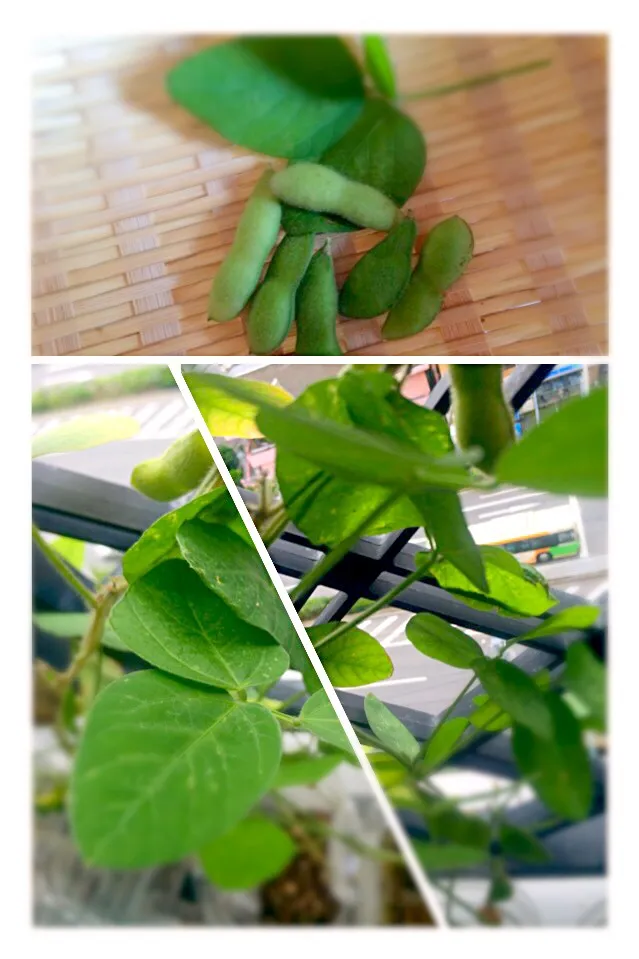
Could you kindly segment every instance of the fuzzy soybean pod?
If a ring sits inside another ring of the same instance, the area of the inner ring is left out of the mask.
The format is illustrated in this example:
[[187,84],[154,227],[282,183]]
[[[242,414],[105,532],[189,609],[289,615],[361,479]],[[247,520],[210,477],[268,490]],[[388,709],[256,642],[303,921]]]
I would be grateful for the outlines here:
[[227,322],[238,316],[249,300],[258,285],[262,270],[270,252],[276,243],[280,227],[282,209],[270,186],[273,170],[267,170],[258,181],[240,217],[231,249],[214,277],[208,301],[208,321]]
[[474,244],[473,234],[467,223],[459,217],[454,216],[438,224],[428,235],[422,247],[417,265],[403,294],[390,311],[381,331],[385,339],[397,339],[420,332],[430,325],[441,310],[444,292],[461,276],[472,256]]
[[397,301],[406,287],[411,274],[411,262],[416,233],[415,221],[410,217],[404,217],[396,222],[386,237],[359,260],[349,274],[341,290],[339,300],[339,311],[344,316],[356,318],[372,318],[387,312]]
[[464,451],[474,446],[483,449],[483,458],[477,465],[486,472],[492,472],[499,457],[514,441],[514,430],[512,410],[504,396],[502,384],[502,366],[498,364],[465,364],[450,366],[452,397],[452,411],[457,445]]
[[263,282],[253,298],[247,320],[247,332],[250,350],[255,354],[267,354],[278,348],[287,336],[293,322],[296,294],[312,255],[314,243],[314,234],[298,236],[284,236],[274,254]]
[[131,476],[131,485],[142,494],[150,498],[165,502],[179,498],[192,490],[202,482],[213,465],[212,457],[200,433],[196,430],[174,441],[160,457],[142,462],[135,467]]
[[392,200],[374,188],[350,179],[328,167],[310,162],[298,162],[274,174],[270,185],[274,194],[281,200],[292,206],[318,212],[338,215],[357,225],[385,232],[391,230],[399,211]]
[[296,325],[296,355],[304,356],[317,355],[343,355],[336,334],[336,323],[338,308],[338,296],[332,260],[326,244],[312,258],[297,295],[295,315]]

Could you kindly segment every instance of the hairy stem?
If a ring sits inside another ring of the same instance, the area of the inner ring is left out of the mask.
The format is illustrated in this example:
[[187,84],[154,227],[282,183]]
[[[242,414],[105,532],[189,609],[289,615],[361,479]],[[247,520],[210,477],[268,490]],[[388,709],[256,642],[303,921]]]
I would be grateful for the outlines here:
[[75,574],[71,568],[57,552],[45,539],[38,528],[32,523],[32,537],[38,546],[57,571],[80,597],[81,597],[87,606],[94,609],[96,606],[96,597],[82,582]]

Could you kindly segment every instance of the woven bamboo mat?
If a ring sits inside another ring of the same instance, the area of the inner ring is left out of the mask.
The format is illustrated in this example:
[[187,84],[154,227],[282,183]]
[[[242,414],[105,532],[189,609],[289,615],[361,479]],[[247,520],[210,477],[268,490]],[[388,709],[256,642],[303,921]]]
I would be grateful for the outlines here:
[[[206,322],[206,303],[212,276],[229,247],[242,207],[266,159],[228,144],[168,99],[164,89],[164,74],[177,60],[214,41],[203,37],[59,41],[37,49],[33,87],[33,355],[243,355],[248,353],[242,318],[220,326]],[[381,320],[340,321],[339,336],[349,354],[488,355],[597,355],[607,353],[606,144],[606,40],[598,37],[412,37],[392,37],[390,44],[403,94],[546,58],[552,61],[548,67],[440,98],[409,100],[402,105],[427,135],[428,159],[425,175],[409,204],[422,234],[444,216],[460,214],[473,226],[476,253],[465,276],[447,293],[444,312],[426,332],[389,344],[380,339]],[[338,276],[342,278],[357,258],[380,238],[365,231],[336,238],[333,248]],[[280,353],[293,352],[295,339],[289,337]]]

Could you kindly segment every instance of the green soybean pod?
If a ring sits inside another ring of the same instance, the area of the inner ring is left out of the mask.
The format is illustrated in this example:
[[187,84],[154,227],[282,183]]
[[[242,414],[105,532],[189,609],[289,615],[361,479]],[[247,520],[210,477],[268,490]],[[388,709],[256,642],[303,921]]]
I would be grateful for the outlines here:
[[379,191],[365,184],[349,179],[331,168],[311,162],[298,162],[274,174],[270,185],[274,194],[289,205],[317,212],[336,214],[357,225],[387,232],[393,225],[398,214],[398,210],[393,201]]
[[341,290],[339,300],[339,311],[341,315],[356,318],[372,318],[387,312],[399,298],[410,280],[412,252],[416,234],[415,220],[410,217],[404,217],[396,222],[386,237],[363,256],[355,265],[349,274]]
[[270,252],[277,241],[281,221],[282,207],[270,188],[273,171],[269,169],[259,179],[241,215],[231,248],[214,277],[208,301],[208,321],[227,322],[238,316],[249,300],[258,285],[262,270]]
[[174,441],[167,449],[162,456],[142,462],[135,467],[131,476],[131,485],[142,494],[150,498],[165,502],[173,500],[189,492],[201,483],[213,465],[212,457],[200,433],[196,430]]
[[304,356],[321,355],[343,355],[336,335],[336,324],[338,308],[338,296],[332,259],[326,245],[314,254],[299,289],[296,300],[295,316],[296,324],[296,355]]
[[264,280],[253,298],[246,323],[250,351],[255,354],[267,354],[278,348],[287,336],[293,321],[297,289],[305,273],[312,255],[314,243],[314,234],[293,237],[285,236],[277,248],[270,263]]
[[503,393],[501,364],[462,364],[450,366],[453,420],[457,445],[464,451],[474,446],[483,449],[483,458],[477,465],[486,472],[492,471],[499,457],[514,441],[514,428],[512,411]]

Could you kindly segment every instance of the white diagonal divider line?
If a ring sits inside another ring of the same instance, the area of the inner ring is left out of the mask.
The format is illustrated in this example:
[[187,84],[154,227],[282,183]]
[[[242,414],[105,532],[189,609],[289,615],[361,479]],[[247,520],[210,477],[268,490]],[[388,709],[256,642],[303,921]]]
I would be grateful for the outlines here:
[[305,650],[339,719],[382,810],[388,826],[402,854],[418,889],[438,925],[445,928],[449,927],[442,908],[432,887],[400,822],[375,774],[337,695],[325,671],[321,661],[307,634],[243,500],[229,472],[200,411],[185,382],[180,365],[171,363],[169,367],[177,385],[194,417],[196,426],[198,427],[263,563]]

